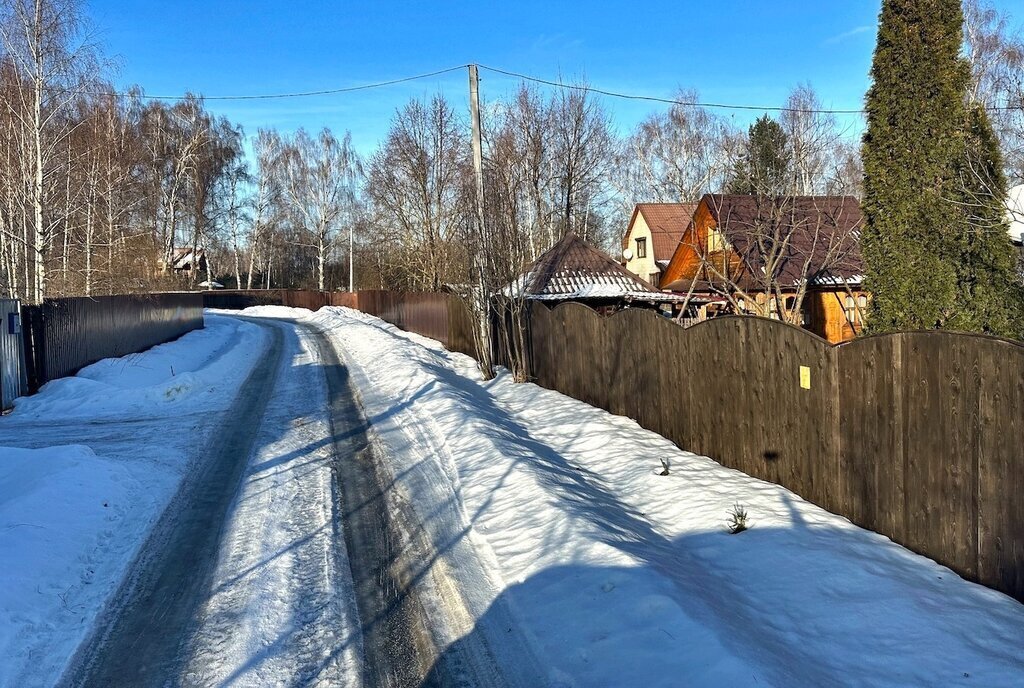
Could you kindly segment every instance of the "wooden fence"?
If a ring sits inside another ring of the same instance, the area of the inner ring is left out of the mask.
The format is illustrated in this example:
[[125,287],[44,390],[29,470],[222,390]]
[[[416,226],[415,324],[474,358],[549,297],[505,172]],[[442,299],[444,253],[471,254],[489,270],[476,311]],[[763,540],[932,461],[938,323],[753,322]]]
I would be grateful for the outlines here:
[[[536,304],[530,316],[531,373],[541,385],[634,420],[685,449],[712,457],[722,464],[784,486],[803,497],[952,568],[961,575],[1024,600],[1024,344],[987,336],[940,332],[913,332],[867,337],[835,346],[799,327],[755,317],[721,317],[686,329],[650,311],[629,308],[606,318],[577,303],[550,308]],[[269,303],[304,306],[343,305],[375,315],[397,326],[439,340],[450,349],[474,355],[470,310],[453,295],[375,291],[295,296],[283,290],[278,296],[260,292],[257,302],[231,296],[233,308]],[[226,292],[211,292],[223,305]]]
[[836,347],[797,327],[753,316],[720,318],[685,329],[652,312],[633,309],[606,318],[577,303],[534,308],[531,320],[532,372],[539,384],[637,421],[685,449],[709,456],[722,464],[784,486],[803,497],[952,568],[961,575],[1024,600],[1024,344],[987,336],[939,332],[912,332],[866,337]]

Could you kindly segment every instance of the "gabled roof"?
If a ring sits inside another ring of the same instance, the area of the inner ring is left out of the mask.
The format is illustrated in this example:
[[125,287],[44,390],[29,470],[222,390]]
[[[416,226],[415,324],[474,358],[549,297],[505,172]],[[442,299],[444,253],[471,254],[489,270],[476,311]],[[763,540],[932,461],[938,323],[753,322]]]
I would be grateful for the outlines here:
[[194,252],[190,247],[178,247],[173,250],[171,261],[171,267],[176,270],[189,269],[197,263],[201,266],[205,263],[205,250],[199,249]]
[[666,261],[670,260],[697,207],[697,203],[638,203],[635,207],[623,239],[623,249],[629,248],[629,232],[632,228],[638,214],[642,214],[651,232],[653,257],[657,261]]
[[604,299],[644,300],[649,301],[676,301],[678,297],[655,290],[642,280],[631,274],[610,257],[573,233],[569,233],[534,261],[517,283],[516,288],[525,298],[543,300]]
[[858,199],[848,196],[825,196],[767,197],[761,196],[708,194],[702,198],[718,229],[734,252],[754,275],[764,274],[767,262],[774,250],[772,241],[777,237],[784,245],[773,280],[782,285],[796,285],[806,277],[816,284],[823,284],[859,281],[865,272],[859,246],[860,230],[863,219]]

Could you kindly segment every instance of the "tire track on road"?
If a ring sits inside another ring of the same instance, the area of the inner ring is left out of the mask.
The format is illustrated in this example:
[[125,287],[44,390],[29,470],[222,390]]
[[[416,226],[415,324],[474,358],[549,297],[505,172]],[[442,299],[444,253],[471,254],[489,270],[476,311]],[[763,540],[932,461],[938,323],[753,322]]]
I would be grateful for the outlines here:
[[225,412],[212,452],[188,477],[155,526],[110,608],[96,626],[103,630],[83,645],[61,685],[71,686],[132,686],[136,688],[176,685],[185,659],[183,652],[196,611],[205,597],[217,558],[223,524],[252,451],[258,429],[280,371],[284,337],[277,327],[262,325],[268,333],[268,346],[263,358],[246,379],[232,408]]

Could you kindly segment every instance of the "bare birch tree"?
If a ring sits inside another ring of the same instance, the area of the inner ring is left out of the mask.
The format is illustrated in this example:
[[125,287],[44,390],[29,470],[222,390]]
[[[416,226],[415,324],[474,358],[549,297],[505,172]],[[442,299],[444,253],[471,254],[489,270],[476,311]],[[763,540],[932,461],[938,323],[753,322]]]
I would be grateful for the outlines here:
[[5,55],[17,81],[27,87],[13,90],[14,98],[5,101],[9,116],[17,122],[21,170],[27,189],[27,199],[31,212],[31,236],[28,245],[31,262],[31,288],[28,293],[31,299],[39,303],[47,293],[47,261],[57,224],[51,200],[53,196],[53,172],[56,159],[64,151],[71,128],[67,115],[75,99],[75,89],[84,83],[95,63],[95,52],[92,45],[83,38],[83,22],[80,7],[76,0],[13,0],[4,6],[0,22],[0,33]]
[[[738,134],[727,120],[704,108],[685,105],[672,105],[667,112],[652,114],[642,121],[631,135],[623,141],[616,156],[616,172],[614,178],[622,205],[618,215],[628,219],[636,202],[696,202],[702,195],[722,188],[731,163],[730,149],[734,146]],[[698,102],[699,94],[694,90],[679,90],[674,98],[682,102]]]
[[989,109],[988,116],[999,139],[1003,155],[1006,174],[1011,184],[1024,183],[1024,36],[1012,28],[1010,17],[988,0],[966,0],[964,4],[964,39],[972,77],[968,97],[972,103],[978,103]]
[[437,290],[446,284],[465,281],[468,276],[465,230],[473,215],[471,208],[469,148],[465,123],[442,96],[435,96],[428,101],[413,100],[396,113],[387,137],[369,163],[367,194],[375,208],[379,235],[391,248],[390,262],[393,267],[388,282],[399,288]]
[[288,208],[302,231],[297,242],[314,249],[316,253],[315,271],[318,288],[324,291],[327,261],[334,250],[340,228],[349,226],[356,221],[359,186],[363,174],[361,161],[352,146],[350,134],[346,133],[340,141],[326,127],[315,138],[301,128],[293,137],[284,139],[281,146],[280,187]]

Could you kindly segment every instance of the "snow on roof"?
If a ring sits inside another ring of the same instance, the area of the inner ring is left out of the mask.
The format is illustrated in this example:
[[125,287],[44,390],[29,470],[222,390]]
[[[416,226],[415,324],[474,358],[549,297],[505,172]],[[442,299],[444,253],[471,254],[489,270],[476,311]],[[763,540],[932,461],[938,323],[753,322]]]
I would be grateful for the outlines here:
[[817,286],[841,286],[845,284],[852,287],[860,285],[863,281],[863,275],[852,275],[845,277],[824,274],[816,276],[811,279],[811,284]]
[[628,271],[607,255],[573,233],[569,233],[534,261],[510,289],[528,299],[548,300],[605,299],[641,300],[655,302],[669,302],[679,300],[679,296],[658,291]]
[[1024,241],[1024,185],[1019,185],[1012,188],[1008,191],[1008,197],[1006,202],[1008,219],[1010,223],[1009,232],[1012,240],[1019,243]]
[[175,248],[171,259],[171,267],[178,270],[185,269],[190,269],[198,263],[201,264],[205,259],[205,249],[199,249],[194,252],[191,248],[185,247]]

